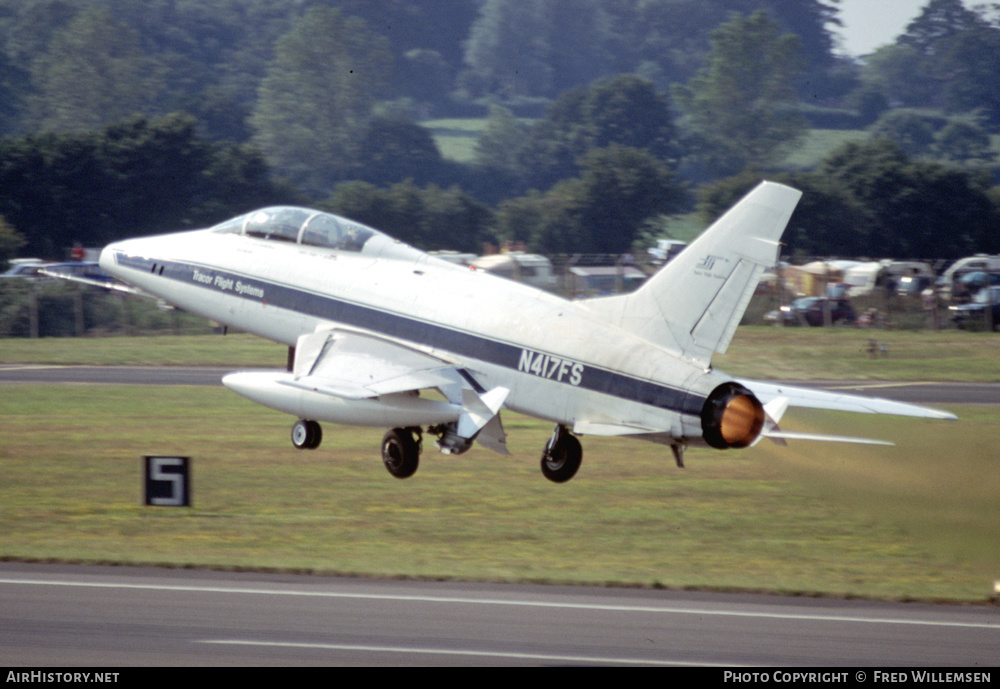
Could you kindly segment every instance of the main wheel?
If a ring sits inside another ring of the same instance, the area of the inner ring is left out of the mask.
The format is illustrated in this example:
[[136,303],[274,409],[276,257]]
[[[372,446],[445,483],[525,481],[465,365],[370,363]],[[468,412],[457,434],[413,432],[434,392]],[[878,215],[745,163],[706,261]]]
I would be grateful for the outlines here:
[[320,444],[322,440],[322,431],[320,425],[316,421],[306,420],[299,420],[293,425],[291,433],[291,439],[294,446],[298,449],[316,449]]
[[551,481],[561,483],[570,480],[577,472],[582,462],[582,447],[577,438],[565,431],[558,431],[546,447],[541,460],[541,469],[544,476]]
[[418,469],[420,447],[412,432],[406,429],[393,429],[385,434],[382,443],[382,456],[384,465],[391,475],[401,479],[411,477]]

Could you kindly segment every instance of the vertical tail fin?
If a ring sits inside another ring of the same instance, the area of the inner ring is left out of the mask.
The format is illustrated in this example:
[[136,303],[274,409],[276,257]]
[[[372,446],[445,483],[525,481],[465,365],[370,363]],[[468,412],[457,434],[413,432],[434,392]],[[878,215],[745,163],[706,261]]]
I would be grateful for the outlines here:
[[589,307],[615,324],[656,344],[675,351],[708,367],[715,352],[725,352],[752,296],[762,271],[776,263],[779,253],[780,239],[801,196],[800,191],[772,182],[762,182],[714,223],[676,257],[648,280],[641,288],[631,294],[588,302]]

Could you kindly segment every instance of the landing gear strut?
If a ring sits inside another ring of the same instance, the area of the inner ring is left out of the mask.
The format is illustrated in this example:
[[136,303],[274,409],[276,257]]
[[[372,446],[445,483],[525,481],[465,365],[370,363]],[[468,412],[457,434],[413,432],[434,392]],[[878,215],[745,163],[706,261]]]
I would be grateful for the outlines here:
[[299,420],[293,425],[291,433],[291,439],[294,446],[298,449],[316,449],[320,444],[322,440],[322,431],[320,425],[316,421],[308,420]]
[[580,467],[582,456],[582,448],[579,441],[563,426],[559,425],[555,429],[543,452],[541,460],[541,469],[544,476],[551,481],[559,483],[566,482],[574,476]]
[[386,433],[382,442],[382,456],[384,465],[392,476],[402,479],[412,476],[418,468],[422,442],[420,428],[395,428]]

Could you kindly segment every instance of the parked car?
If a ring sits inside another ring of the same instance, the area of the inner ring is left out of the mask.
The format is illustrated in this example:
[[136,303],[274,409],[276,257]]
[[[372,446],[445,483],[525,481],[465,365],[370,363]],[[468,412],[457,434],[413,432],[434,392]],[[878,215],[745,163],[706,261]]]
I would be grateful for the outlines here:
[[517,251],[510,251],[506,253],[482,256],[469,263],[475,269],[486,270],[494,274],[523,282],[544,289],[553,289],[557,283],[557,279],[554,274],[551,262],[544,256]]
[[668,262],[681,252],[686,247],[686,243],[678,240],[666,239],[659,239],[654,247],[650,247],[647,251],[654,265]]
[[980,290],[974,297],[971,302],[949,306],[951,318],[959,328],[965,328],[971,325],[975,327],[987,327],[987,310],[989,309],[991,320],[988,325],[995,331],[1000,330],[1000,286],[992,286]]
[[856,316],[853,308],[848,299],[817,297],[804,297],[795,300],[791,305],[782,306],[779,310],[770,312],[765,315],[765,321],[773,324],[823,326],[825,322],[825,310],[829,307],[832,324],[849,324],[854,323]]

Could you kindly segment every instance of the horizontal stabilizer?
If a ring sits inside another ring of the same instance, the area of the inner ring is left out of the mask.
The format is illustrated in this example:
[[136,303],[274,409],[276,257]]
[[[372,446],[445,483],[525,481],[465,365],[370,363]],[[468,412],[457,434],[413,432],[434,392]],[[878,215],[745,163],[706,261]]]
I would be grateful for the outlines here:
[[785,398],[788,406],[860,413],[883,414],[943,420],[956,420],[956,416],[949,412],[887,399],[848,394],[749,380],[737,381],[748,388],[765,405],[776,399]]
[[783,441],[777,443],[783,445],[785,440],[804,440],[826,442],[840,442],[845,443],[893,446],[894,443],[879,440],[841,436],[795,432],[777,431],[763,433],[763,436],[773,441]]
[[764,437],[779,445],[786,445],[786,440],[803,440],[892,446],[893,443],[874,439],[785,431],[777,425],[790,406],[840,411],[888,414],[947,420],[957,418],[951,413],[884,399],[834,393],[818,390],[745,380],[740,382],[753,392],[764,405],[765,418],[764,427],[760,436],[754,444]]

